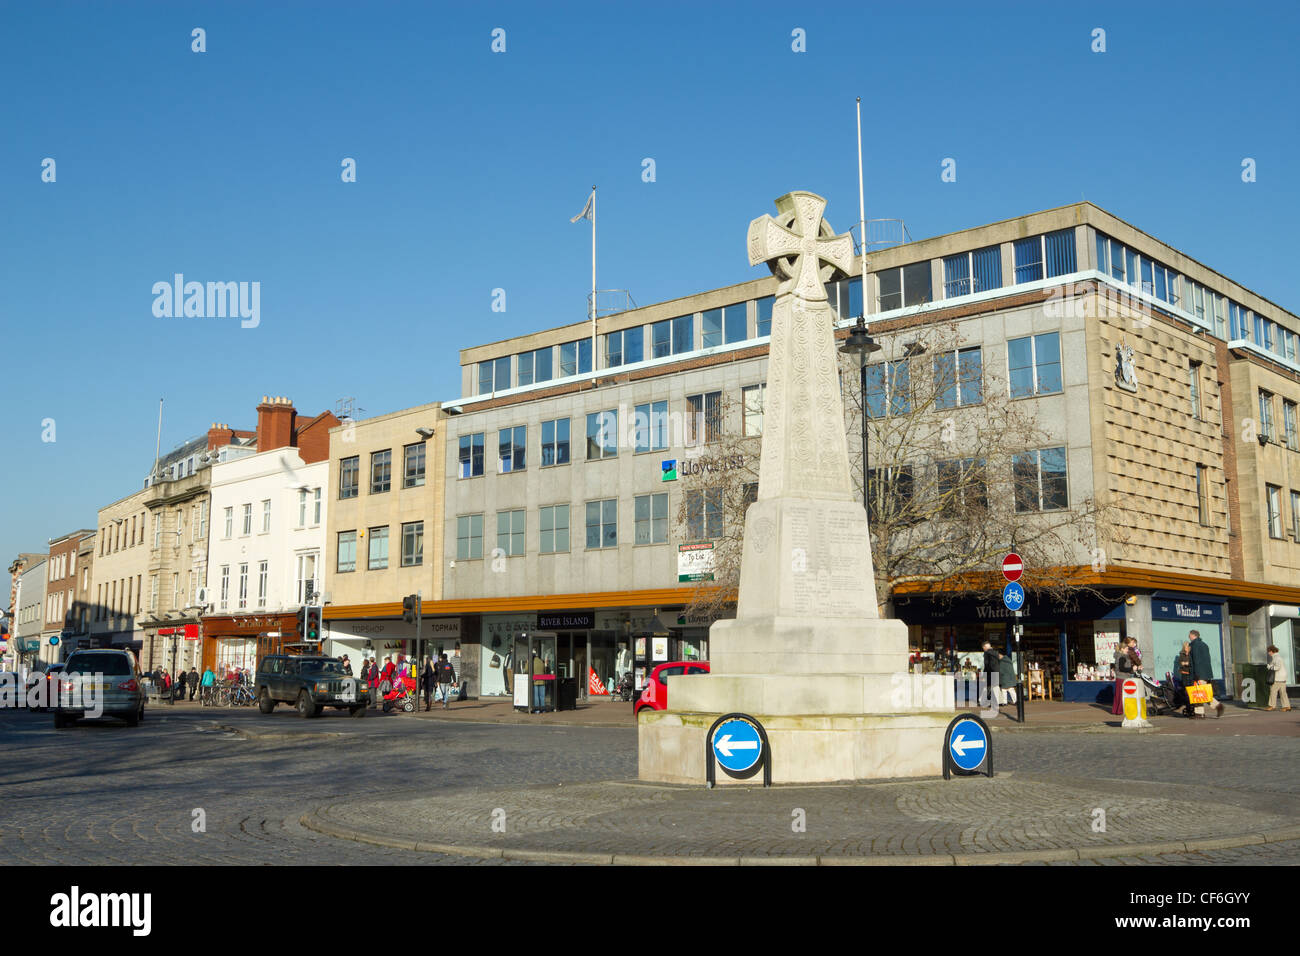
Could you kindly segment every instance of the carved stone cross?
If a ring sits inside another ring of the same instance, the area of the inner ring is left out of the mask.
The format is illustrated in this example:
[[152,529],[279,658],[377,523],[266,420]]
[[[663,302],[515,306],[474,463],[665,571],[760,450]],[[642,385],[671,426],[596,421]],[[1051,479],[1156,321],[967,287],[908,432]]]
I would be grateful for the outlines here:
[[749,264],[767,263],[774,275],[783,280],[777,295],[789,292],[808,301],[826,301],[824,285],[836,269],[845,273],[851,269],[854,255],[852,241],[848,235],[836,235],[822,217],[827,200],[810,192],[794,191],[777,199],[778,217],[764,215],[752,221],[748,231]]

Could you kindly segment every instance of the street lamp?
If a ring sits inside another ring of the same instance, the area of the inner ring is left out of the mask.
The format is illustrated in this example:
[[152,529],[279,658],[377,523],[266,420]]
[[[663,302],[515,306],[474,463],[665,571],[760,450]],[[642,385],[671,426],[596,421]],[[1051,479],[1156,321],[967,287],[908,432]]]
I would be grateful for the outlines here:
[[860,315],[848,338],[839,350],[846,355],[857,355],[860,367],[860,380],[862,411],[861,437],[863,456],[863,508],[869,512],[868,501],[868,479],[869,473],[867,413],[866,384],[866,369],[869,355],[880,350],[881,346],[869,336],[864,315]]

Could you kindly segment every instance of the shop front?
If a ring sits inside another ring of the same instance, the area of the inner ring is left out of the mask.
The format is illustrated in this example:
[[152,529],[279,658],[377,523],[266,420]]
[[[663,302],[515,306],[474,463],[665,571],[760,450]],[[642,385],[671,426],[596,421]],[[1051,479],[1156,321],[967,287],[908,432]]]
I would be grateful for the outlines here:
[[388,656],[396,663],[398,657],[437,656],[445,652],[459,677],[461,673],[461,617],[424,617],[421,622],[418,649],[415,623],[407,623],[400,618],[352,619],[325,620],[323,651],[326,655],[340,658],[347,654],[355,674],[364,659],[374,658],[381,667]]
[[196,655],[201,659],[200,673],[209,668],[220,678],[237,668],[255,671],[262,657],[271,654],[305,652],[300,638],[297,612],[238,616],[211,616],[203,619]]
[[[554,660],[547,663],[559,680],[576,679],[578,699],[588,701],[611,698],[614,690],[624,674],[633,673],[638,687],[643,683],[645,673],[657,663],[684,659],[707,660],[708,630],[699,620],[682,627],[652,626],[657,608],[627,608],[603,610],[585,609],[485,615],[481,616],[480,670],[480,697],[513,697],[516,638],[533,630],[555,633]],[[676,611],[663,613],[670,620],[678,618]]]
[[949,673],[971,681],[983,669],[983,642],[1011,656],[1017,668],[1026,675],[1028,697],[1081,702],[1110,702],[1113,685],[1113,649],[1128,631],[1128,611],[1123,594],[1080,595],[1073,603],[1048,602],[1029,590],[1019,623],[1024,626],[1019,651],[1025,657],[1022,669],[1012,629],[1017,617],[1002,604],[1000,593],[946,600],[923,596],[895,598],[897,616],[908,625],[910,666],[913,671]]
[[1271,644],[1277,647],[1285,665],[1285,672],[1288,685],[1300,684],[1300,633],[1300,606],[1292,605],[1269,605],[1268,610],[1268,624]]
[[1213,596],[1193,595],[1162,596],[1159,592],[1151,596],[1151,619],[1152,651],[1151,664],[1144,668],[1149,676],[1161,681],[1165,680],[1165,674],[1178,674],[1178,659],[1183,643],[1190,640],[1190,632],[1195,630],[1209,647],[1216,697],[1230,695],[1232,691],[1225,691],[1224,678],[1224,649],[1225,599]]

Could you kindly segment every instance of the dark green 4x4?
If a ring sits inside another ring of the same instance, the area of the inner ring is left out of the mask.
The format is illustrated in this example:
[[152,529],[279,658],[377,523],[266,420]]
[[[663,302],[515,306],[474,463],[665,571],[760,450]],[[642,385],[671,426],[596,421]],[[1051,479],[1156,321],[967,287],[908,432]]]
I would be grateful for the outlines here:
[[303,717],[317,717],[325,706],[348,710],[353,717],[364,717],[368,702],[367,692],[361,681],[347,675],[341,661],[336,658],[320,656],[268,655],[259,662],[255,680],[255,690],[261,714],[270,714],[278,702],[292,703]]

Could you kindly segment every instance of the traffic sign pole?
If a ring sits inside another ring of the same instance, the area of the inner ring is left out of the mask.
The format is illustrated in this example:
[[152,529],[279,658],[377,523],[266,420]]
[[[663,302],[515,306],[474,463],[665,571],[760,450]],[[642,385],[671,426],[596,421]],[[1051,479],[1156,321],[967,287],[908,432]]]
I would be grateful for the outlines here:
[[1009,582],[1003,591],[1004,603],[1014,614],[1013,634],[1017,658],[1017,721],[1023,725],[1025,719],[1024,697],[1025,677],[1025,663],[1022,648],[1023,626],[1021,622],[1026,596],[1023,587],[1017,583],[1023,575],[1024,563],[1020,555],[1013,550],[1003,559],[1001,567],[1005,579]]
[[1023,626],[1020,622],[1022,611],[1015,611],[1016,622],[1013,626],[1017,659],[1017,721],[1022,725],[1025,721],[1024,690],[1024,660],[1021,640],[1023,632]]

